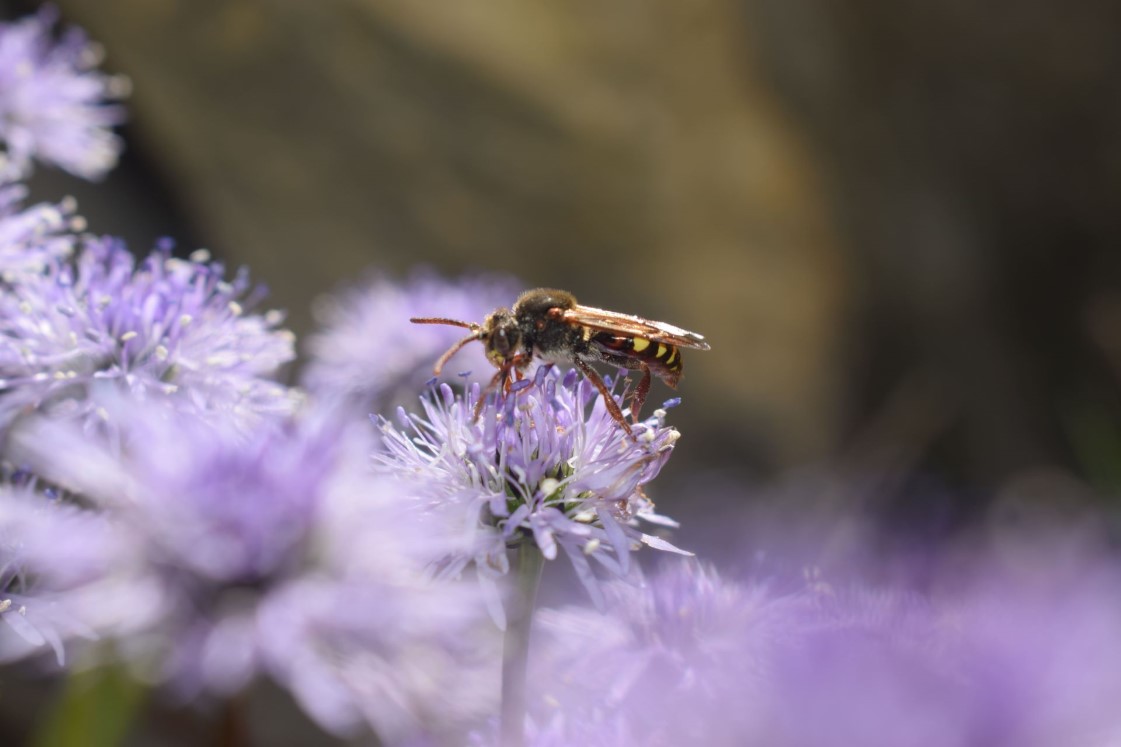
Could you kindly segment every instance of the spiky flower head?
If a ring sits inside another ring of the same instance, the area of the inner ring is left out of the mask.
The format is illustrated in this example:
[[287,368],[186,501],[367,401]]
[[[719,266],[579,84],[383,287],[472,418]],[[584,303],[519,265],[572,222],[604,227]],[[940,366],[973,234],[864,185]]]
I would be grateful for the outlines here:
[[460,533],[460,551],[445,560],[445,571],[455,575],[472,563],[488,593],[495,591],[495,580],[508,571],[507,549],[521,542],[534,542],[547,559],[554,559],[561,548],[594,600],[603,601],[592,561],[614,578],[629,573],[631,552],[642,544],[679,552],[673,545],[640,529],[640,521],[672,527],[675,523],[655,513],[643,489],[659,472],[673,450],[679,432],[665,425],[665,410],[660,409],[627,434],[611,416],[594,386],[571,370],[566,375],[546,365],[533,377],[516,383],[509,392],[486,400],[478,418],[473,417],[481,389],[476,385],[462,396],[443,383],[422,399],[423,413],[409,415],[400,409],[396,426],[382,419],[383,450],[375,456],[383,471],[409,483],[412,500],[425,511],[439,514]]
[[180,411],[221,413],[245,423],[265,415],[291,412],[297,400],[295,393],[269,378],[294,355],[293,334],[278,327],[282,320],[280,313],[247,314],[243,305],[256,302],[245,271],[226,281],[222,264],[208,262],[204,252],[187,259],[174,258],[166,245],[138,262],[116,238],[89,238],[73,262],[52,262],[42,274],[23,277],[0,293],[0,417],[6,423],[19,413],[37,410],[77,417],[93,425],[105,415],[98,405],[100,394],[126,391],[139,401],[168,403]]
[[96,71],[102,53],[81,30],[72,28],[64,31],[58,39],[53,38],[52,29],[58,14],[52,6],[46,6],[37,14],[12,23],[0,24],[0,138],[6,149],[8,162],[0,172],[9,178],[27,176],[34,158],[88,179],[100,178],[115,165],[121,148],[120,139],[110,129],[124,120],[124,109],[113,102],[127,93],[127,80]]

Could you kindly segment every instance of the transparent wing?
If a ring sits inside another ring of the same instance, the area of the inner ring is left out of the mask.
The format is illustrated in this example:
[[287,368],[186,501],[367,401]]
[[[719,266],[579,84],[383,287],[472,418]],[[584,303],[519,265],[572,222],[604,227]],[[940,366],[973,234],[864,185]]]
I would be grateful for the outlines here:
[[581,305],[577,305],[573,308],[564,310],[561,317],[566,322],[615,333],[621,336],[642,337],[657,342],[661,342],[683,348],[707,350],[711,348],[702,335],[662,322],[653,321],[636,316]]

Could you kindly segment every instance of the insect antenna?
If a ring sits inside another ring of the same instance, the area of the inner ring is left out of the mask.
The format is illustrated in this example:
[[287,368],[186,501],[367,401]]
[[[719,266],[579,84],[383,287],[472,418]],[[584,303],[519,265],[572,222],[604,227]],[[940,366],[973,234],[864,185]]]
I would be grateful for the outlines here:
[[444,318],[410,318],[410,322],[420,324],[440,324],[460,327],[472,330],[472,334],[456,342],[436,361],[433,371],[438,376],[449,359],[465,345],[482,337],[482,328],[479,324]]
[[460,327],[477,331],[481,326],[477,324],[448,318],[438,318],[434,317],[418,318],[410,318],[410,322],[420,324],[439,324]]

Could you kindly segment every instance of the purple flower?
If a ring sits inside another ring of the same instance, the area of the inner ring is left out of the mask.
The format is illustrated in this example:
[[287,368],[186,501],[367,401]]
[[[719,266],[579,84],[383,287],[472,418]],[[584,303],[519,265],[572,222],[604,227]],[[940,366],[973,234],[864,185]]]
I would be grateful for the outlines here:
[[188,260],[174,258],[165,246],[138,263],[117,239],[89,237],[73,263],[52,262],[42,274],[23,277],[0,293],[0,420],[9,421],[16,414],[34,409],[82,418],[91,426],[105,417],[98,401],[114,392],[126,391],[138,401],[168,403],[179,411],[219,413],[237,422],[250,422],[262,416],[291,412],[297,400],[295,393],[270,378],[280,366],[293,357],[293,335],[277,327],[283,319],[279,313],[250,314],[242,306],[255,302],[244,271],[228,282],[221,264],[207,262],[203,252]]
[[606,739],[593,743],[624,744],[611,734],[629,735],[637,745],[784,743],[757,741],[769,725],[771,679],[786,645],[796,637],[807,613],[805,600],[797,596],[778,594],[762,585],[744,586],[723,580],[714,570],[693,562],[675,563],[640,586],[616,582],[607,587],[608,604],[605,613],[578,607],[540,611],[538,618],[544,639],[537,649],[535,711],[540,722],[552,725],[558,744],[579,744],[578,731],[595,722]]
[[534,542],[548,560],[556,558],[558,547],[564,550],[593,599],[602,600],[590,559],[616,578],[629,572],[631,551],[641,545],[680,552],[667,542],[638,529],[638,520],[671,526],[675,523],[655,513],[642,488],[657,476],[673,449],[679,433],[664,424],[665,410],[659,410],[636,427],[633,439],[613,420],[594,387],[571,371],[562,377],[552,366],[540,367],[535,378],[518,382],[508,394],[486,402],[477,421],[473,416],[480,389],[476,384],[466,397],[458,396],[445,384],[423,399],[424,415],[399,414],[400,428],[382,420],[383,451],[375,456],[383,471],[409,484],[410,496],[423,510],[439,515],[459,536],[460,551],[445,560],[445,572],[455,575],[472,562],[488,594],[497,620],[501,621],[494,580],[508,572],[507,548],[525,540]]
[[[431,378],[434,363],[465,332],[454,327],[410,324],[410,317],[439,316],[478,322],[517,293],[517,285],[512,279],[495,276],[470,277],[453,283],[428,272],[417,272],[401,284],[378,274],[361,286],[319,301],[315,312],[324,330],[308,339],[307,348],[311,356],[302,381],[311,394],[325,398],[343,398],[357,402],[357,408],[366,413],[412,398],[424,382]],[[479,344],[462,351],[444,373],[444,380],[454,380],[461,371],[488,372],[492,368]]]
[[0,623],[0,661],[35,654],[48,645],[53,651],[60,667],[64,662],[64,644],[75,639],[94,640],[103,635],[125,635],[148,623],[159,604],[159,590],[142,571],[137,544],[127,530],[103,514],[78,508],[34,489],[34,481],[23,480],[0,489]]
[[0,139],[6,146],[9,163],[0,172],[9,177],[23,177],[30,171],[32,158],[36,158],[88,179],[98,179],[114,166],[121,148],[121,140],[109,129],[123,121],[124,113],[120,106],[108,102],[120,98],[127,90],[127,81],[94,70],[100,59],[99,49],[78,29],[67,29],[57,41],[51,37],[51,28],[57,19],[57,11],[48,5],[36,15],[14,23],[0,24]]
[[51,262],[67,258],[73,253],[76,240],[72,232],[84,228],[84,220],[75,214],[76,204],[69,199],[57,204],[42,203],[22,210],[20,205],[26,195],[26,189],[22,184],[0,183],[0,281],[7,283],[16,282],[22,277],[43,272]]
[[[553,712],[539,723],[532,718],[527,720],[525,731],[525,747],[635,747],[639,745],[661,745],[670,743],[655,741],[641,737],[642,729],[636,729],[628,715],[622,712],[607,713],[601,709],[595,711],[569,714],[559,710]],[[468,734],[466,744],[470,747],[497,747],[502,744],[498,720],[494,720],[482,728]]]
[[944,590],[929,598],[909,591],[876,589],[859,584],[835,587],[817,578],[810,586],[784,592],[769,586],[722,581],[712,570],[684,563],[652,577],[644,588],[611,583],[607,613],[577,607],[541,611],[533,678],[534,745],[621,744],[667,745],[832,744],[933,747],[1105,744],[1121,735],[1121,719],[1115,705],[1121,694],[1121,599],[1117,558],[1100,558],[1057,585],[994,567],[989,557],[947,571],[935,583]]
[[260,615],[260,641],[271,670],[316,721],[335,734],[349,735],[364,723],[374,725],[384,743],[394,744],[409,735],[440,736],[461,732],[467,724],[494,709],[499,690],[498,671],[501,650],[492,625],[481,625],[477,596],[461,584],[445,584],[427,591],[415,581],[308,576],[270,595]]
[[[403,511],[395,483],[373,474],[368,463],[372,433],[334,413],[311,412],[287,421],[264,421],[249,433],[221,419],[176,415],[123,400],[106,406],[120,431],[118,444],[88,439],[70,424],[46,419],[22,421],[12,435],[12,454],[52,481],[67,488],[127,530],[129,542],[138,547],[144,573],[157,581],[161,604],[144,627],[116,639],[116,649],[145,679],[165,685],[181,698],[233,695],[264,674],[287,686],[308,712],[330,731],[347,734],[365,723],[384,736],[455,722],[483,712],[497,688],[477,685],[478,677],[493,679],[493,658],[480,660],[486,645],[481,605],[458,584],[430,581],[421,563],[435,552],[433,536],[413,512]],[[127,569],[107,567],[104,575],[112,577]],[[457,702],[441,706],[441,698],[454,696]]]

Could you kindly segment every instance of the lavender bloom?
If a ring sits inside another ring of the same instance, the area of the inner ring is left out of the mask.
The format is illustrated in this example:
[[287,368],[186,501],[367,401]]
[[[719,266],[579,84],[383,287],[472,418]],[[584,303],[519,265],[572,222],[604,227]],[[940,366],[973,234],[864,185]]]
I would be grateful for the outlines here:
[[127,391],[139,401],[161,401],[187,412],[217,412],[240,422],[252,422],[263,415],[289,413],[297,402],[295,393],[267,377],[293,357],[293,335],[277,327],[283,318],[278,313],[246,314],[241,304],[254,302],[245,272],[226,282],[221,264],[207,262],[204,252],[189,260],[173,258],[167,247],[156,250],[139,264],[117,239],[89,238],[73,263],[54,262],[40,275],[28,276],[9,286],[0,297],[0,422],[32,409],[81,418],[91,425],[105,416],[98,403],[105,392]]
[[[1077,744],[1115,745],[1121,736],[1121,714],[1116,706],[1121,695],[1121,565],[1116,557],[1092,559],[1051,580],[990,565],[971,575],[971,587],[956,606],[954,620],[960,631],[972,696],[968,703],[972,744],[1043,747]],[[1051,561],[1052,569],[1068,558],[1051,556],[1045,549],[1038,561]]]
[[33,482],[9,486],[0,490],[0,623],[0,662],[37,653],[46,646],[53,650],[59,666],[65,664],[64,644],[75,639],[95,640],[102,635],[124,635],[148,623],[159,604],[159,591],[142,572],[138,545],[127,531],[102,514],[77,508],[33,489]]
[[788,745],[856,744],[869,746],[964,747],[971,745],[1057,747],[1073,744],[1111,744],[1121,733],[1116,701],[1121,695],[1121,599],[1117,558],[1104,558],[1058,586],[995,568],[990,559],[979,559],[939,580],[956,591],[927,599],[912,592],[876,590],[860,586],[837,588],[818,580],[811,586],[788,592],[721,580],[713,571],[685,564],[651,578],[645,589],[616,583],[608,587],[609,615],[580,608],[541,611],[535,682],[533,745],[621,744]]
[[58,205],[45,203],[24,209],[19,207],[26,194],[24,185],[0,183],[0,282],[11,283],[25,276],[41,273],[51,262],[69,257],[74,252],[75,238],[72,232],[84,229],[84,220],[75,214],[76,205],[73,200],[65,200]]
[[127,90],[127,81],[100,73],[94,69],[100,60],[100,52],[79,29],[68,29],[57,41],[51,38],[51,28],[57,19],[57,11],[48,5],[34,16],[9,24],[0,24],[0,138],[6,146],[9,163],[0,172],[9,177],[21,178],[29,172],[33,157],[88,179],[98,179],[114,166],[121,148],[121,140],[109,129],[124,120],[122,107],[106,102],[121,98]]
[[611,417],[594,387],[571,371],[562,377],[553,367],[540,367],[535,378],[517,382],[508,395],[487,401],[478,420],[473,415],[480,390],[476,384],[466,397],[458,396],[445,384],[423,400],[424,415],[408,415],[399,410],[400,429],[382,420],[383,452],[375,456],[383,471],[410,484],[411,497],[423,510],[440,515],[460,533],[460,550],[445,560],[445,572],[454,575],[473,562],[498,622],[503,620],[494,581],[508,571],[507,548],[521,541],[534,541],[548,560],[556,558],[558,547],[564,550],[593,599],[603,600],[590,560],[594,560],[612,576],[622,576],[629,572],[631,551],[643,543],[662,550],[682,551],[636,527],[639,519],[674,527],[673,522],[654,513],[642,487],[654,479],[671,453],[679,432],[664,425],[665,410],[659,410],[636,427],[633,440]]
[[[385,736],[478,715],[491,701],[479,694],[496,691],[475,683],[495,666],[478,660],[486,646],[479,636],[482,607],[456,585],[426,582],[420,560],[435,552],[428,529],[400,509],[394,484],[371,475],[368,460],[370,439],[334,414],[310,413],[298,421],[266,422],[248,434],[219,419],[172,415],[161,409],[143,411],[125,400],[111,416],[120,426],[121,444],[114,448],[54,420],[23,421],[13,433],[13,453],[53,481],[65,485],[102,509],[140,545],[145,571],[159,583],[161,605],[144,628],[116,639],[117,649],[144,679],[163,684],[180,697],[233,695],[261,675],[272,675],[327,729],[344,734],[366,723]],[[439,688],[426,673],[440,671]]]
[[500,645],[492,626],[481,624],[477,597],[461,584],[442,584],[425,592],[415,578],[410,582],[311,575],[268,596],[260,615],[259,633],[261,646],[272,674],[288,688],[305,709],[323,728],[342,736],[354,734],[362,723],[374,726],[384,743],[395,744],[411,736],[448,738],[496,707]]
[[[602,708],[594,711],[569,714],[559,710],[555,711],[540,724],[528,718],[524,735],[526,747],[634,747],[647,744],[656,745],[663,743],[643,740],[642,729],[635,729],[626,713],[618,712],[606,713]],[[470,747],[498,747],[501,743],[499,724],[496,720],[487,724],[485,729],[475,730],[468,735],[466,744]]]
[[550,725],[555,744],[581,744],[580,730],[595,722],[604,738],[595,744],[626,744],[611,734],[627,735],[636,744],[664,745],[687,744],[714,745],[784,743],[759,741],[769,725],[772,680],[781,652],[802,625],[808,608],[803,598],[775,593],[763,586],[741,586],[724,580],[713,570],[692,562],[676,563],[641,586],[614,582],[607,589],[609,602],[606,614],[573,606],[563,610],[542,610],[538,617],[545,640],[538,649],[535,711],[539,720]]
[[[438,316],[478,322],[517,293],[517,284],[510,278],[482,275],[452,283],[429,272],[418,272],[400,284],[378,274],[361,286],[319,301],[314,312],[325,329],[308,340],[307,348],[311,355],[302,383],[315,396],[356,401],[358,410],[368,413],[410,398],[432,375],[432,367],[441,354],[467,333],[450,326],[410,324],[410,317]],[[474,371],[477,375],[492,369],[479,344],[462,350],[444,373],[445,380],[454,380],[459,372]]]

